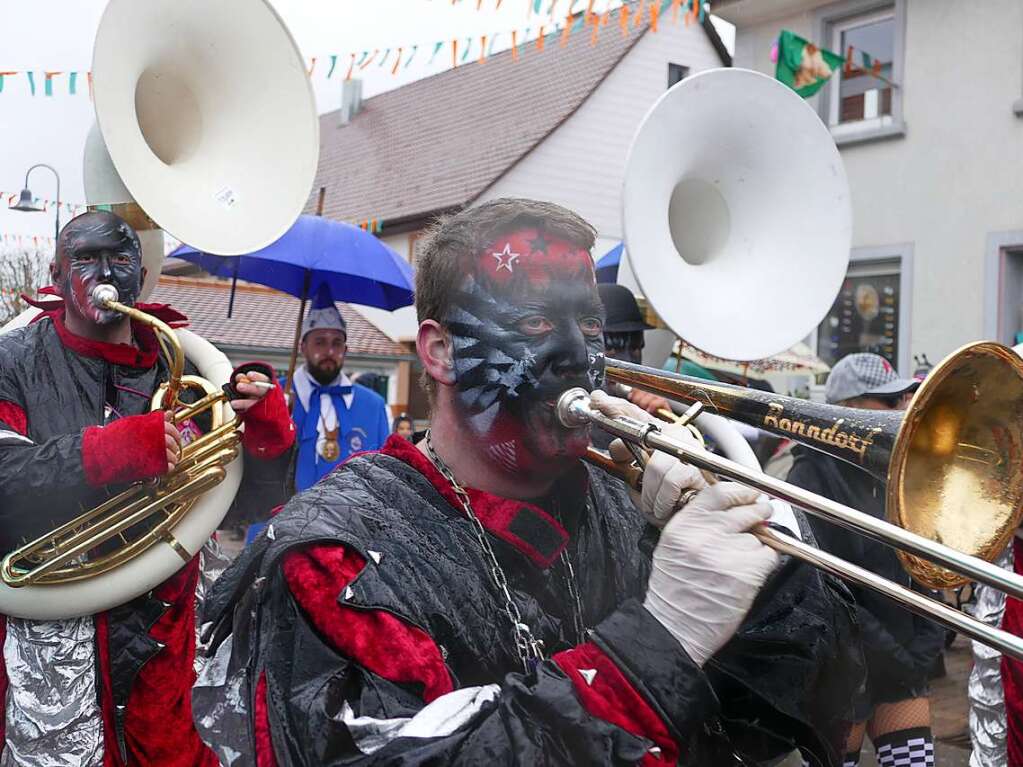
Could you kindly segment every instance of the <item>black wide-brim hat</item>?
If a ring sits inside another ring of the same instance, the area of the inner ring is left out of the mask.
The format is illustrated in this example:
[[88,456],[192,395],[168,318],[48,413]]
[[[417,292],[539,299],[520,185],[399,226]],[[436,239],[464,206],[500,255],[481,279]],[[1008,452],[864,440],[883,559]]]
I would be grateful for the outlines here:
[[631,291],[624,286],[616,284],[599,283],[597,287],[602,302],[605,308],[605,317],[604,332],[626,332],[643,331],[655,328],[644,320],[636,300]]

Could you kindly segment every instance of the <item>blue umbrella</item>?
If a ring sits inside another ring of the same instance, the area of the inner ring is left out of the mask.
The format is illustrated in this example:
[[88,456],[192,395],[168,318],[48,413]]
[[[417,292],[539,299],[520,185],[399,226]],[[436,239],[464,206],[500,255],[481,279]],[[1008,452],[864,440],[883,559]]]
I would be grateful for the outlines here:
[[229,301],[228,318],[232,312],[237,279],[271,287],[302,299],[287,378],[286,391],[290,391],[290,384],[295,367],[306,300],[324,289],[334,300],[392,310],[413,304],[413,269],[404,259],[374,236],[353,225],[312,215],[302,215],[281,238],[261,250],[241,256],[218,256],[199,251],[184,243],[170,254],[195,264],[213,275],[232,278],[232,289]]
[[596,262],[596,278],[598,283],[615,283],[617,279],[617,275],[623,250],[623,243],[619,243]]
[[241,256],[217,256],[199,251],[187,245],[180,246],[171,255],[196,264],[213,275],[265,285],[303,299],[316,294],[321,285],[326,285],[335,300],[392,310],[413,304],[413,269],[405,260],[376,237],[353,225],[310,215],[302,215],[281,238],[261,250]]

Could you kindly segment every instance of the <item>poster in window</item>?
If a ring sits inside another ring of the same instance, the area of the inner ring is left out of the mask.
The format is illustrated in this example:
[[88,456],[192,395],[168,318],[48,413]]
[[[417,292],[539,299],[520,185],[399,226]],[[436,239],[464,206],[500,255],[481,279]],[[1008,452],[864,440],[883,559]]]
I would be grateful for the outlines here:
[[887,359],[893,366],[897,366],[898,344],[899,274],[853,276],[847,277],[835,302],[819,328],[818,339],[818,356],[832,366],[845,355],[858,352],[876,353]]

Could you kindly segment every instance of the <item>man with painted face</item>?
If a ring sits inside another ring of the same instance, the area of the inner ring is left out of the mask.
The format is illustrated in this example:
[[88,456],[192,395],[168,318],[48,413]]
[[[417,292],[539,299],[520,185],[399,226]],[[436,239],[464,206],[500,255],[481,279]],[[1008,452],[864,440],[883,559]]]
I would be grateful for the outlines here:
[[[32,325],[0,335],[0,556],[75,517],[133,481],[161,477],[178,461],[181,445],[202,430],[203,424],[172,425],[162,412],[149,412],[152,395],[170,373],[153,331],[91,301],[96,286],[113,285],[122,303],[135,305],[145,273],[138,238],[130,226],[111,212],[89,212],[74,219],[61,230],[51,271],[53,286],[43,291],[56,297]],[[66,620],[37,621],[0,616],[0,766],[91,767],[154,764],[188,767],[217,764],[216,756],[199,741],[191,722],[190,690],[195,659],[196,603],[209,579],[223,567],[211,546],[151,592],[101,614]],[[259,460],[286,452],[294,438],[281,390],[238,383],[239,397],[230,402],[245,424],[243,444],[252,458],[245,472],[258,472]],[[168,323],[179,324],[186,318],[164,305],[137,305]],[[268,380],[263,374],[250,373],[251,380]]]
[[[489,202],[444,219],[427,240],[417,268],[418,353],[432,401],[431,432],[415,446],[393,435],[379,453],[359,455],[284,507],[267,533],[224,574],[207,604],[211,661],[193,692],[197,726],[223,758],[240,753],[257,765],[450,764],[735,764],[736,752],[751,760],[774,758],[798,745],[830,764],[839,711],[859,679],[843,655],[850,611],[828,580],[798,563],[783,563],[747,531],[772,513],[755,493],[728,482],[708,487],[699,473],[668,458],[647,472],[653,492],[637,495],[638,511],[624,484],[580,461],[589,443],[588,430],[560,426],[553,408],[560,394],[572,387],[600,387],[604,320],[590,255],[594,232],[581,218],[553,204],[508,199]],[[594,390],[594,404],[605,412],[647,417],[637,407]],[[780,584],[754,602],[766,579]]]

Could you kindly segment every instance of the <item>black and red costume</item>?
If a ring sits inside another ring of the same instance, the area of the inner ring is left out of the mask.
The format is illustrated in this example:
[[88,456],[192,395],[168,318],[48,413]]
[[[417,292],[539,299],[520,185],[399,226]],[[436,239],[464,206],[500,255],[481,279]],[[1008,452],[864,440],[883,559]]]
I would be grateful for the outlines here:
[[[671,635],[642,606],[656,531],[644,524],[620,481],[580,463],[538,505],[467,489],[474,510],[486,530],[520,612],[549,658],[524,674],[503,598],[494,585],[487,560],[452,487],[426,457],[410,443],[393,435],[380,453],[359,454],[290,503],[274,518],[266,534],[223,574],[205,606],[211,660],[196,685],[193,701],[199,733],[226,760],[241,753],[239,764],[270,765],[427,764],[738,764],[733,753],[758,762],[803,747],[812,764],[833,765],[844,733],[846,707],[863,676],[848,597],[842,585],[795,561],[784,562],[758,599],[742,630],[701,671]],[[587,634],[577,636],[561,551],[573,562]]]
[[[90,767],[158,764],[164,767],[216,766],[217,758],[199,741],[192,724],[190,692],[195,675],[196,604],[204,583],[200,554],[152,592],[101,614],[67,621],[30,621],[0,616],[0,702],[0,764]],[[63,308],[50,309],[31,325],[0,335],[0,553],[73,518],[131,481],[157,477],[167,470],[163,412],[149,412],[152,395],[169,374],[153,330],[133,322],[134,344],[108,344],[78,337],[65,328]],[[258,474],[260,459],[272,459],[290,449],[294,438],[282,392],[277,387],[245,413],[243,444],[250,458],[245,474]],[[141,309],[177,326],[186,319],[167,306],[139,305]]]

